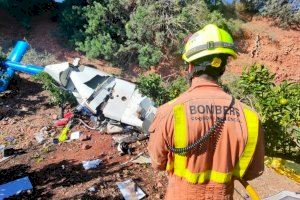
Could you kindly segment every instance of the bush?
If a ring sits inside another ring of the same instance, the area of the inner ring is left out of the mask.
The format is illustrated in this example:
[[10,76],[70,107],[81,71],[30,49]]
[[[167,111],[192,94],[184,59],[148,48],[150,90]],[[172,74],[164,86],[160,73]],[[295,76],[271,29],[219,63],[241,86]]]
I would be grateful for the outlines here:
[[300,19],[300,8],[299,1],[297,0],[266,0],[268,1],[260,0],[241,0],[241,2],[244,6],[245,10],[248,11],[255,13],[259,13],[263,15],[264,16],[270,17],[274,19],[274,24],[280,27],[285,28],[290,28],[299,29]]
[[160,105],[167,101],[167,92],[163,84],[163,81],[160,75],[153,73],[146,76],[142,75],[137,81],[137,86],[139,90],[142,94],[147,96],[151,98],[155,103],[155,104],[159,106]]
[[160,75],[156,74],[157,73],[152,73],[147,76],[143,76],[143,75],[138,79],[137,84],[139,90],[142,94],[147,96],[151,98],[155,103],[158,107],[159,106],[178,97],[180,94],[187,90],[188,86],[186,79],[182,77],[178,77],[178,78],[168,83],[164,82]]
[[48,91],[51,95],[51,102],[52,104],[61,106],[65,104],[65,103],[69,103],[73,105],[76,104],[76,100],[74,96],[73,95],[57,86],[56,87],[56,82],[52,79],[50,75],[44,72],[42,72],[34,76],[34,80],[42,84],[43,89]]
[[267,1],[266,1],[265,5],[261,11],[262,15],[270,17],[271,17],[278,20],[273,22],[275,23],[274,24],[280,27],[285,28],[290,28],[299,29],[300,27],[300,6],[298,1],[298,5],[297,6],[296,0],[291,1],[283,0],[269,0]]
[[183,77],[176,77],[178,78],[169,83],[169,85],[166,89],[168,93],[168,101],[172,100],[179,96],[181,93],[185,92],[188,88],[187,80]]
[[105,1],[93,0],[89,1],[84,5],[73,4],[68,0],[69,4],[62,7],[62,12],[60,20],[60,27],[72,44],[76,46],[77,50],[85,52],[88,57],[93,58],[99,57],[116,63],[119,65],[124,65],[136,63],[145,68],[155,65],[165,56],[180,54],[182,51],[182,41],[189,33],[197,31],[209,23],[214,23],[227,30],[233,30],[233,33],[238,32],[238,26],[234,20],[226,20],[222,14],[216,10],[211,13],[214,8],[211,4],[206,4],[204,0],[200,1],[191,0],[181,1],[171,1],[157,0],[137,1],[121,0]]
[[69,40],[76,48],[78,50],[85,52],[88,57],[91,58],[101,57],[107,60],[113,59],[115,54],[119,49],[121,44],[125,41],[126,34],[125,33],[125,23],[128,21],[130,12],[130,4],[128,4],[126,0],[100,1],[93,0],[79,6],[77,1],[74,2],[70,1],[63,5],[62,9],[62,13],[60,16],[60,27]]
[[266,153],[271,156],[281,156],[289,158],[299,158],[300,142],[300,107],[299,109],[300,101],[300,83],[292,83],[284,82],[278,85],[274,85],[274,75],[269,72],[267,68],[261,65],[254,65],[249,68],[244,70],[240,79],[236,83],[238,83],[229,89],[234,90],[238,90],[239,95],[234,96],[241,99],[250,106],[254,107],[259,113],[261,117],[262,123],[265,133]]
[[26,53],[23,58],[21,63],[30,64],[41,66],[45,66],[47,65],[56,63],[57,61],[56,57],[52,54],[46,51],[39,51],[33,48],[30,48]]

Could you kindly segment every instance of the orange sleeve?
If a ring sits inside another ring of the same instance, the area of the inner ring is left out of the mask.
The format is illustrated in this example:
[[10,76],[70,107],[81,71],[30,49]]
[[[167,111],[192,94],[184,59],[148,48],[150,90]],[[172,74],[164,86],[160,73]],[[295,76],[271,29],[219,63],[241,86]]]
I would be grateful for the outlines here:
[[166,140],[166,136],[167,132],[166,131],[167,121],[166,117],[164,118],[161,117],[162,113],[158,110],[156,117],[151,125],[149,129],[150,135],[150,139],[148,145],[148,149],[151,160],[152,167],[155,169],[160,170],[165,170],[168,158],[168,151]]
[[264,169],[264,158],[265,154],[264,143],[264,134],[263,129],[260,121],[260,126],[259,131],[258,140],[257,144],[256,149],[251,162],[243,178],[245,180],[250,180],[254,179],[258,177],[263,173]]

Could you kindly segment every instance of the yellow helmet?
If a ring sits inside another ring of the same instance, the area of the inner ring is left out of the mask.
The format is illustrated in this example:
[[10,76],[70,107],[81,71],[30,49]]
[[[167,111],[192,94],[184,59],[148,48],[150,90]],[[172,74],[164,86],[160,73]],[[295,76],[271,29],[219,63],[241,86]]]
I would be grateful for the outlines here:
[[208,24],[210,25],[207,25],[202,29],[192,35],[188,40],[185,46],[184,53],[182,56],[183,60],[187,62],[191,62],[198,59],[209,55],[218,54],[227,54],[232,55],[235,59],[237,56],[237,54],[234,49],[234,43],[232,38],[230,34],[226,31],[217,27],[217,26],[213,24]]

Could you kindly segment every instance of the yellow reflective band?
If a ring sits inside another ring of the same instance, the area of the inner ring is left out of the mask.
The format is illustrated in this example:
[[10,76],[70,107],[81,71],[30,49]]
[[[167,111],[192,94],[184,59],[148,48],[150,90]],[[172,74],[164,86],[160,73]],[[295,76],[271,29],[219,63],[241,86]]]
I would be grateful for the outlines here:
[[181,177],[185,178],[188,182],[193,183],[197,183],[201,184],[206,182],[208,181],[212,181],[218,183],[226,183],[230,181],[232,176],[232,173],[223,173],[211,170],[209,170],[202,172],[198,173],[194,173],[188,170],[189,169],[182,170],[178,170],[176,167],[174,170],[174,174],[180,177]]
[[174,169],[174,162],[168,162],[166,166],[166,171],[170,171]]
[[[182,148],[187,146],[187,135],[188,137],[187,130],[187,125],[185,108],[184,104],[178,104],[180,105],[176,105],[173,109],[174,119],[174,146],[177,148]],[[174,168],[178,170],[182,170],[184,171],[186,167],[186,157],[183,155],[175,154],[174,157]]]
[[244,108],[243,111],[245,116],[248,134],[247,141],[246,145],[241,157],[236,165],[234,170],[233,175],[239,178],[243,177],[251,161],[255,151],[257,143],[258,138],[259,126],[259,120],[257,114],[253,111],[247,108]]

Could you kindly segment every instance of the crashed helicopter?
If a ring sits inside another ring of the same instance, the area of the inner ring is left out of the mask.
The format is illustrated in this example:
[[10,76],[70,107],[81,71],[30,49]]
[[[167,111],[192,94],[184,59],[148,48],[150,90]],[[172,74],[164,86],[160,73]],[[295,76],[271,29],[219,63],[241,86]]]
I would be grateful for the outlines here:
[[103,116],[108,119],[119,123],[126,126],[130,126],[142,132],[147,133],[147,131],[156,114],[156,108],[153,101],[140,93],[135,84],[121,79],[89,66],[79,65],[79,59],[75,59],[72,65],[67,62],[48,65],[44,67],[32,65],[26,65],[19,63],[29,47],[28,42],[22,41],[18,41],[15,47],[6,60],[1,63],[2,71],[0,68],[0,82],[2,82],[2,87],[0,83],[0,92],[5,91],[9,82],[9,77],[12,77],[15,71],[26,73],[33,75],[37,74],[43,71],[49,74],[61,87],[74,95],[79,105],[77,108],[86,109],[95,116]]

